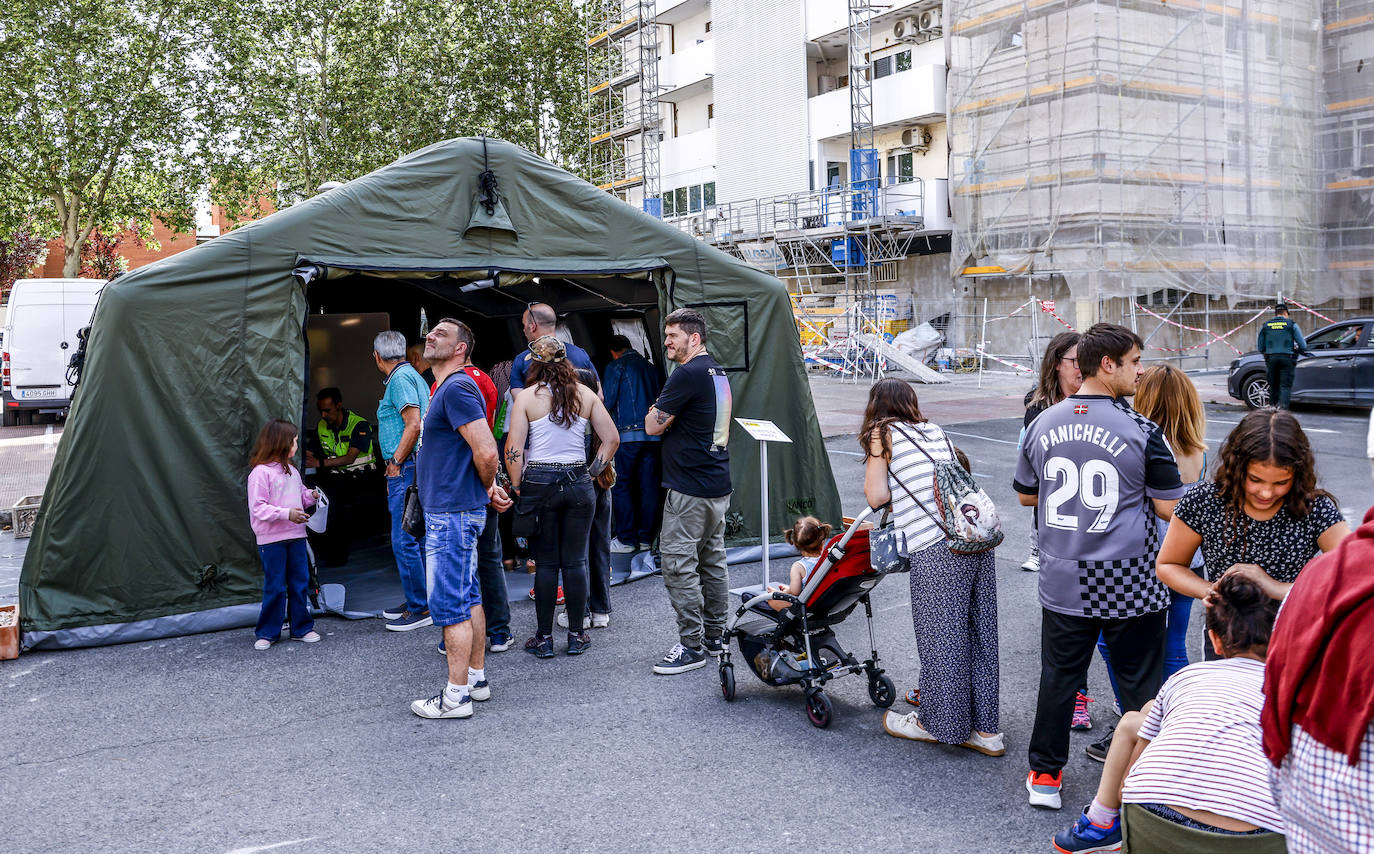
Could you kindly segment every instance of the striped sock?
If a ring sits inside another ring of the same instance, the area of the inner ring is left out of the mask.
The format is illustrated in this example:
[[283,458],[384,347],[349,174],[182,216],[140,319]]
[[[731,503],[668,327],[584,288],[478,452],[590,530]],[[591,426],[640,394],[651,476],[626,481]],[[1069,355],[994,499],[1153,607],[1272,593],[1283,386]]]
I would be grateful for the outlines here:
[[1087,810],[1087,816],[1092,823],[1100,827],[1110,827],[1112,823],[1116,821],[1119,814],[1119,809],[1114,809],[1103,806],[1098,799],[1094,798]]

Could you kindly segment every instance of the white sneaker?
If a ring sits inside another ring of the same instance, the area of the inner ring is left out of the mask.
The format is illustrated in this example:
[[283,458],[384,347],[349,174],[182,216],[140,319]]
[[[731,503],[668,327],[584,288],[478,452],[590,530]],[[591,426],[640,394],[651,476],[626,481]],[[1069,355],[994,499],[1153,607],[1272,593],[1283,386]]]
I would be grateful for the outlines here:
[[649,551],[651,548],[651,544],[646,542],[642,542],[638,544],[638,551]]
[[471,717],[473,713],[473,705],[471,695],[467,695],[461,703],[453,704],[448,700],[446,689],[442,689],[438,694],[427,699],[413,701],[410,706],[413,713],[421,717],[432,719],[463,718]]
[[984,736],[974,730],[967,741],[959,745],[989,756],[999,757],[1005,754],[1005,741],[1002,733],[997,733],[992,736]]
[[1038,550],[1031,552],[1021,566],[1021,570],[1029,572],[1038,572],[1040,568],[1040,558]]
[[266,639],[257,639],[254,645],[254,649],[258,651],[263,651],[269,649],[274,643],[270,640]]
[[603,628],[608,627],[610,619],[610,614],[604,613],[590,612],[590,618],[589,622],[591,628]]
[[323,638],[318,633],[312,630],[312,631],[303,636],[292,639],[305,643],[318,643]]
[[938,743],[938,739],[927,731],[919,724],[918,712],[912,712],[904,715],[889,711],[884,714],[883,724],[884,730],[894,736],[907,739],[925,742]]
[[638,550],[635,544],[626,544],[617,539],[613,538],[610,543],[610,552],[617,554],[631,554]]

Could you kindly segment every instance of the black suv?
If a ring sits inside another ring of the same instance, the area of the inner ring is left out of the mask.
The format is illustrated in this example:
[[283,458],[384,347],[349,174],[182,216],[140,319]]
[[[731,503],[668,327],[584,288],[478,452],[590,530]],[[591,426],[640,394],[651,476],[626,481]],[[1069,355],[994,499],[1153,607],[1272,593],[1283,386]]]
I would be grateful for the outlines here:
[[[1306,336],[1308,348],[1298,357],[1291,394],[1292,402],[1338,405],[1374,406],[1374,318],[1355,318],[1326,326]],[[1257,352],[1249,352],[1231,363],[1228,378],[1228,389],[1231,396],[1242,401],[1251,409],[1269,405],[1270,395],[1263,356]]]

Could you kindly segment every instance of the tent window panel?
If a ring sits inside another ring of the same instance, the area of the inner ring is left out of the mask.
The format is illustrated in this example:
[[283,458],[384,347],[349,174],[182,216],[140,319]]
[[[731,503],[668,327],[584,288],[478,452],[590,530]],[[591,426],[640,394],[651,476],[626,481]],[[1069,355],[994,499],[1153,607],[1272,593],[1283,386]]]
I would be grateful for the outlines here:
[[748,308],[745,301],[727,301],[706,303],[689,303],[685,307],[693,308],[702,314],[707,326],[707,349],[726,372],[748,371],[750,366]]

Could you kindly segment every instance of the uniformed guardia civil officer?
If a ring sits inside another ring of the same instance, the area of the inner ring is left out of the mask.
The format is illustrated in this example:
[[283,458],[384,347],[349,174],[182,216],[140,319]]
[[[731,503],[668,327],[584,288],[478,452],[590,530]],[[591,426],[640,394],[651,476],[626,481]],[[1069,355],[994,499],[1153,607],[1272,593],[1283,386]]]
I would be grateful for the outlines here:
[[378,473],[378,457],[373,430],[367,419],[344,407],[339,388],[321,389],[316,398],[321,417],[310,441],[304,464],[316,469],[314,480],[330,499],[330,516],[327,530],[322,534],[311,534],[311,541],[321,565],[336,566],[346,562],[352,537],[358,532],[355,526],[360,523],[367,527],[366,508],[370,496],[381,489]]
[[1289,318],[1289,308],[1281,302],[1275,305],[1275,316],[1262,324],[1258,333],[1257,348],[1264,357],[1271,405],[1285,410],[1289,407],[1297,355],[1308,347],[1298,326]]

